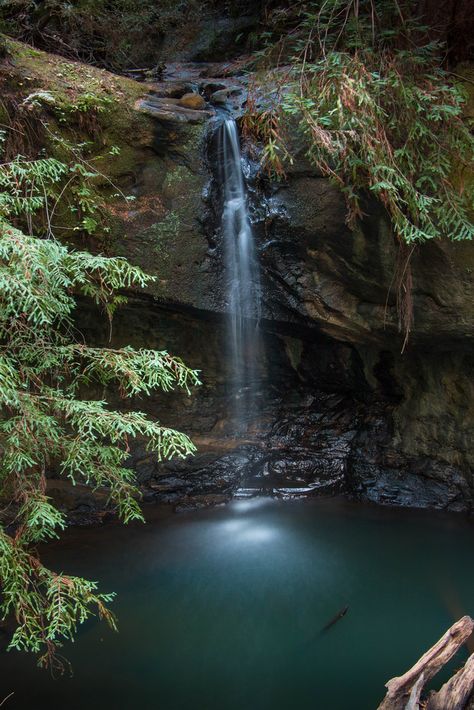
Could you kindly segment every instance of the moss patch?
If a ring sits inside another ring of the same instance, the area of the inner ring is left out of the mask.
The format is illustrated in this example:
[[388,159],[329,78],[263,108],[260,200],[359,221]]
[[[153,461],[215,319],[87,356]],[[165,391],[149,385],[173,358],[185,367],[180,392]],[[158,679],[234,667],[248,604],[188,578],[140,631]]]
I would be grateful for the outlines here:
[[85,95],[109,96],[118,101],[122,102],[127,100],[133,102],[147,91],[147,85],[141,84],[130,79],[78,62],[67,60],[59,56],[37,50],[25,44],[5,37],[5,45],[11,58],[15,73],[22,77],[26,87],[33,84],[44,88],[55,93],[60,101],[65,104],[74,105]]

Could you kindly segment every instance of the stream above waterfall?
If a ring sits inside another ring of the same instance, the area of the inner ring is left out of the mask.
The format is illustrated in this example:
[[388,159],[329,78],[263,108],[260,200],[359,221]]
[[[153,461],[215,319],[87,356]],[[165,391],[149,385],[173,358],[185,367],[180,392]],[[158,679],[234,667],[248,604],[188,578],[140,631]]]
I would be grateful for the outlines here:
[[[16,710],[56,708],[82,709],[152,710],[289,710],[375,710],[388,679],[405,671],[463,613],[474,613],[473,521],[441,513],[376,508],[336,499],[289,501],[258,499],[235,501],[228,506],[178,515],[151,510],[149,524],[68,530],[62,541],[44,550],[44,561],[57,569],[101,580],[101,590],[119,592],[113,609],[118,614],[120,631],[117,635],[97,621],[80,628],[77,641],[61,649],[72,665],[74,675],[52,679],[48,673],[35,668],[34,660],[14,652],[2,655],[1,698],[14,691],[8,706]],[[346,605],[349,611],[323,635],[321,630]],[[436,680],[437,685],[457,663]]]

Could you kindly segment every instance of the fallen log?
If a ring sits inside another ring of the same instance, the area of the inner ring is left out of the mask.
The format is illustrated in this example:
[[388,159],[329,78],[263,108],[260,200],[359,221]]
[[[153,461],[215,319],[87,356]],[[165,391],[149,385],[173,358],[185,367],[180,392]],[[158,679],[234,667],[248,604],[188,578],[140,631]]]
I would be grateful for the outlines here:
[[[454,655],[458,650],[470,637],[474,629],[474,620],[468,616],[464,616],[458,621],[440,638],[438,642],[423,655],[412,668],[403,675],[392,679],[386,684],[387,694],[377,710],[418,710],[422,690],[425,685]],[[470,678],[470,665],[467,672],[460,684],[466,686]],[[452,710],[460,710],[463,706],[458,704],[452,706]],[[450,705],[432,707],[446,710]],[[458,689],[458,685],[450,687],[450,692]],[[470,696],[470,691],[466,698]]]
[[439,692],[433,692],[428,699],[427,710],[463,710],[472,693],[474,688],[474,652],[466,662],[466,664],[446,683],[442,687]]

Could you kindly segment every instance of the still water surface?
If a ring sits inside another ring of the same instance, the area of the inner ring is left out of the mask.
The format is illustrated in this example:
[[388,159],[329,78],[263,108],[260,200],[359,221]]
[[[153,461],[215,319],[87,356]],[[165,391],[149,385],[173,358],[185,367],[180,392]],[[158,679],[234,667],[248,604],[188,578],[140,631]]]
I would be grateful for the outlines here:
[[[74,531],[44,559],[56,568],[101,580],[101,589],[119,592],[114,607],[120,621],[120,634],[114,634],[96,621],[83,626],[76,642],[63,650],[73,666],[74,676],[55,680],[35,667],[34,662],[12,652],[1,656],[0,699],[14,691],[4,710],[99,710],[373,710],[384,693],[384,682],[407,669],[462,613],[474,614],[474,524],[460,517],[367,507],[337,500],[285,501],[255,499],[235,502],[224,508],[159,518],[144,526],[123,528],[113,525],[95,530]],[[348,613],[323,635],[321,628],[348,604]]]

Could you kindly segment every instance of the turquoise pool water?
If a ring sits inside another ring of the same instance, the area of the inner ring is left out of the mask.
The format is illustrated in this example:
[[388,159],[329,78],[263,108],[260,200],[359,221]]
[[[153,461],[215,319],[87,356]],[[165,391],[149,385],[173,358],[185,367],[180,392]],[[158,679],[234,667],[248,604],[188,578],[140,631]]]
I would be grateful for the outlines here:
[[[102,528],[70,531],[61,543],[49,549],[44,559],[55,568],[100,580],[103,591],[115,590],[119,595],[113,606],[119,618],[120,631],[117,635],[97,621],[84,625],[75,642],[62,649],[73,666],[73,676],[56,679],[36,668],[33,660],[13,652],[1,656],[0,699],[13,691],[4,709],[130,710],[372,710],[384,694],[384,682],[407,669],[462,613],[474,614],[474,524],[462,518],[433,513],[382,509],[336,500],[279,501],[271,499],[238,500],[226,507],[179,515],[156,516],[145,526],[124,527],[111,525]],[[320,630],[346,605],[348,613],[323,634]]]

